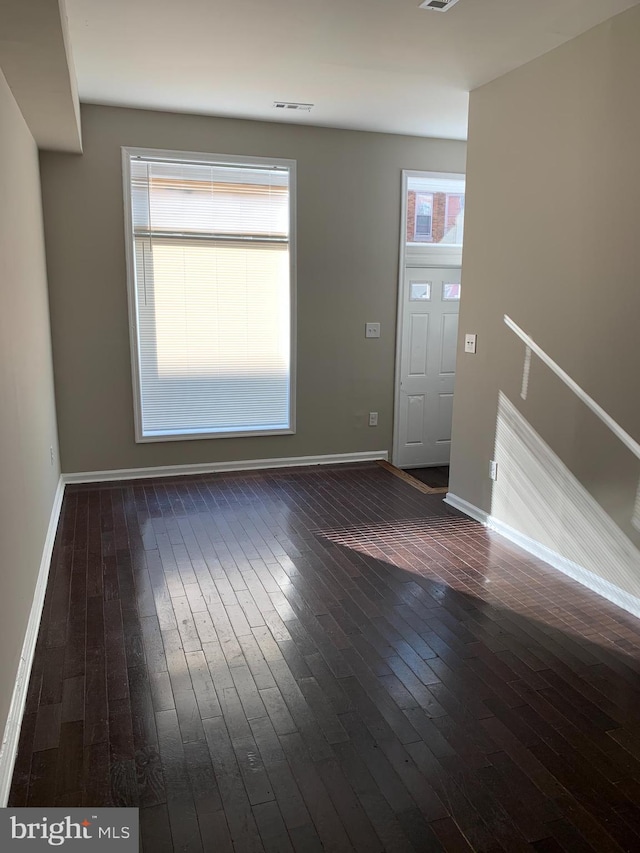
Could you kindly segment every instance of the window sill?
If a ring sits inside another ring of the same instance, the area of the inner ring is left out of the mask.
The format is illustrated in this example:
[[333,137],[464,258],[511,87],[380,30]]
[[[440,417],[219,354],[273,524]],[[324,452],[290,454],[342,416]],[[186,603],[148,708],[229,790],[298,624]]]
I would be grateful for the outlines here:
[[261,437],[281,435],[292,435],[296,433],[295,428],[283,428],[283,429],[227,431],[220,431],[205,433],[189,433],[185,432],[177,433],[168,433],[149,435],[136,434],[136,443],[151,443],[175,441],[202,440],[233,438],[242,438]]

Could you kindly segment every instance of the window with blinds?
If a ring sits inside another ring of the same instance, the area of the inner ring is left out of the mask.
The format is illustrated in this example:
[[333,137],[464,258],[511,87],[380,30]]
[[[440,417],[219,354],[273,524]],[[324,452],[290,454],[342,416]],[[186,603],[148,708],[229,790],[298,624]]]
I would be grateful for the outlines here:
[[129,269],[129,291],[137,440],[143,441],[262,434],[294,432],[293,367],[293,224],[295,161],[232,158],[123,148]]

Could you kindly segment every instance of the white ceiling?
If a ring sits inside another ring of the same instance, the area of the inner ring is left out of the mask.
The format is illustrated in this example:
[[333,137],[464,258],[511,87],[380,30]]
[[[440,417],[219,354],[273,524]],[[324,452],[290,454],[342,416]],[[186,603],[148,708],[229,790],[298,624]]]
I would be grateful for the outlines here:
[[[468,91],[534,58],[636,4],[639,0],[462,0],[446,13],[419,10],[417,0],[158,0],[66,0],[80,99],[86,102],[270,120],[459,139],[466,139]],[[277,99],[315,103],[312,113],[278,114],[271,104]]]

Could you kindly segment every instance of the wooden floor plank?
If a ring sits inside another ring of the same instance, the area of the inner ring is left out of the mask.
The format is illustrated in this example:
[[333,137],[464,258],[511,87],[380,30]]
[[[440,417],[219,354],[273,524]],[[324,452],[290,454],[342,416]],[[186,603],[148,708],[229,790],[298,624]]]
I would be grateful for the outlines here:
[[139,806],[144,851],[219,850],[223,853],[345,851],[380,853],[499,851],[615,851],[640,849],[640,622],[444,504],[439,489],[385,464],[362,464],[67,486],[56,539],[10,795],[11,806]]

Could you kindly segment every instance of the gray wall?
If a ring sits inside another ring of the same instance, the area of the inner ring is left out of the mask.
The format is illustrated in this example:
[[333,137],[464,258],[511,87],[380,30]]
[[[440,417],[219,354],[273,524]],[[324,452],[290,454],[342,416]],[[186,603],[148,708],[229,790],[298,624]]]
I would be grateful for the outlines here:
[[[0,733],[4,729],[36,583],[59,474],[49,324],[38,158],[36,147],[3,76],[0,71],[0,284],[0,711]],[[55,463],[50,462],[50,446],[55,450]]]
[[[464,172],[465,143],[389,135],[91,106],[82,109],[84,156],[45,153],[41,156],[52,317],[53,344],[63,471],[70,472],[390,449],[392,434],[394,351],[402,168]],[[135,445],[134,434],[127,306],[120,149],[122,145],[291,158],[298,162],[298,341],[297,434],[293,436],[186,441]],[[382,322],[382,339],[364,340],[364,323],[371,320]],[[370,409],[380,412],[379,427],[369,429],[366,418]]]
[[[640,534],[632,522],[640,462],[557,377],[534,356],[527,400],[520,399],[525,347],[502,322],[507,313],[626,431],[640,441],[638,322],[640,315],[640,156],[640,101],[637,90],[640,77],[640,8],[635,7],[539,59],[479,89],[471,94],[461,331],[478,333],[478,355],[459,354],[454,419],[451,492],[633,594],[640,595]],[[499,461],[499,480],[493,485],[487,471],[492,457]]]

